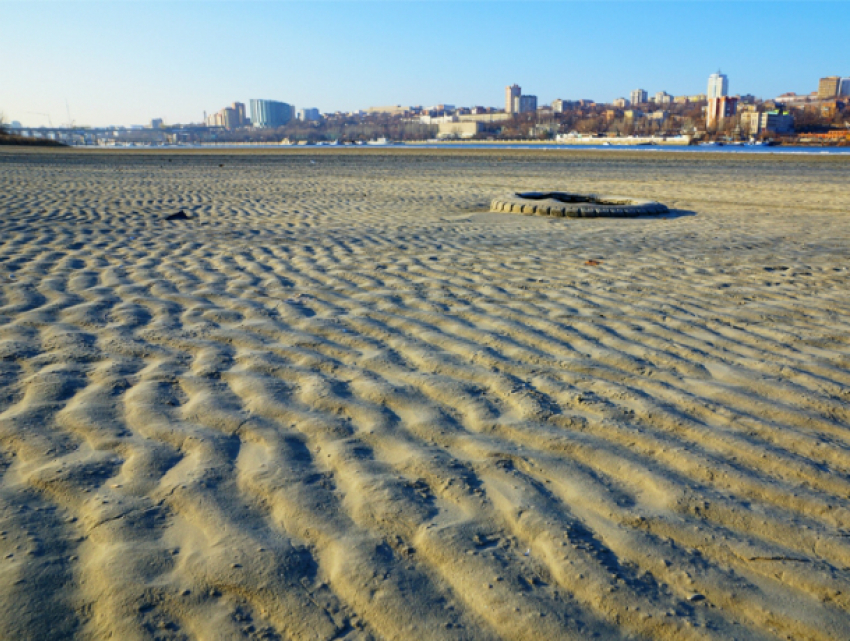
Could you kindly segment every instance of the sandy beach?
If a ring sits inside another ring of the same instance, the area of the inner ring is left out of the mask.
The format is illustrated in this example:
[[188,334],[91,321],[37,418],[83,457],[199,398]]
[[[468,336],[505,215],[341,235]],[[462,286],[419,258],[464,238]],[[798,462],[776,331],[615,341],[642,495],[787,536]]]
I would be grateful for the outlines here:
[[[850,158],[810,155],[478,150],[86,151],[0,149],[0,639],[279,639],[283,640],[840,639],[850,625]],[[516,190],[553,190],[618,194],[661,201],[671,214],[638,219],[559,219],[488,213],[490,199]]]

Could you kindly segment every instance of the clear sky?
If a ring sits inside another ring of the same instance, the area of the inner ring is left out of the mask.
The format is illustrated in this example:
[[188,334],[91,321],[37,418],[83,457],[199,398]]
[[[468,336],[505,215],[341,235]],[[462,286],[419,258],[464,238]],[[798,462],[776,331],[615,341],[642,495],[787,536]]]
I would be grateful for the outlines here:
[[0,0],[0,112],[29,126],[53,124],[74,122],[92,126],[143,124],[158,116],[170,123],[194,122],[234,101],[265,97],[327,112],[393,104],[429,106],[435,104],[503,106],[505,85],[516,83],[543,103],[559,98],[610,101],[639,87],[653,93],[662,89],[674,95],[705,93],[708,75],[720,69],[729,76],[730,92],[772,97],[787,91],[806,93],[816,89],[819,76],[850,76],[850,2],[781,1],[559,2],[344,1],[340,2],[114,1],[93,2],[28,0],[21,2]]

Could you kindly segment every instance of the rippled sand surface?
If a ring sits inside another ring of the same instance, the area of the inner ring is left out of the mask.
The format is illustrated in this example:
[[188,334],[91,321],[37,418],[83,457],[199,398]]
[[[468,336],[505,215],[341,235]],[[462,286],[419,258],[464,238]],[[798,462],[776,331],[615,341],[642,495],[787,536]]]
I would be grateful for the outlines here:
[[[588,639],[837,639],[850,630],[850,296],[850,159],[833,157],[609,152],[308,151],[212,153],[27,151],[0,151],[0,639]],[[676,210],[671,217],[627,220],[550,219],[486,213],[488,200],[516,189],[592,191],[655,198]],[[163,220],[182,209],[189,220]]]

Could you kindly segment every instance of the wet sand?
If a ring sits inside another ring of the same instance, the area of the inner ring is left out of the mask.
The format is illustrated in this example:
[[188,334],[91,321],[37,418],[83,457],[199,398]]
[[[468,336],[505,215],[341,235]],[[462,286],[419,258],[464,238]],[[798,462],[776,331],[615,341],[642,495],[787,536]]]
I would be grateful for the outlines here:
[[[0,149],[0,638],[157,639],[837,639],[850,630],[850,261],[850,159],[838,157],[627,152],[332,150],[201,152],[86,152]],[[491,198],[513,191],[550,189],[652,198],[670,206],[673,215],[640,219],[550,219],[486,212]],[[189,220],[163,220],[182,209]]]

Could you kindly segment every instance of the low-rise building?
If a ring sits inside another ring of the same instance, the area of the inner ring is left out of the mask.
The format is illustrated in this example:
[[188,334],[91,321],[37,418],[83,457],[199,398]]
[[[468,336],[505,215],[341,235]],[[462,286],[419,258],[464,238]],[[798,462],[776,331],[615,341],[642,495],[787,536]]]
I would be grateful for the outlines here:
[[615,108],[623,109],[629,105],[629,101],[623,97],[621,97],[614,100],[612,104]]
[[376,114],[399,115],[403,115],[413,110],[411,106],[394,105],[392,106],[385,106],[371,107],[366,110],[366,114],[378,115]]
[[763,133],[784,134],[789,134],[794,132],[794,119],[792,115],[783,113],[777,110],[767,112],[761,113],[754,111],[748,111],[740,114],[740,126],[743,133],[755,136]]
[[834,99],[828,100],[820,102],[820,113],[823,118],[832,119],[840,112],[844,111],[847,103],[841,100]]
[[443,139],[450,138],[471,138],[478,134],[482,129],[482,123],[475,121],[465,121],[463,122],[458,121],[454,122],[439,122],[437,138]]

